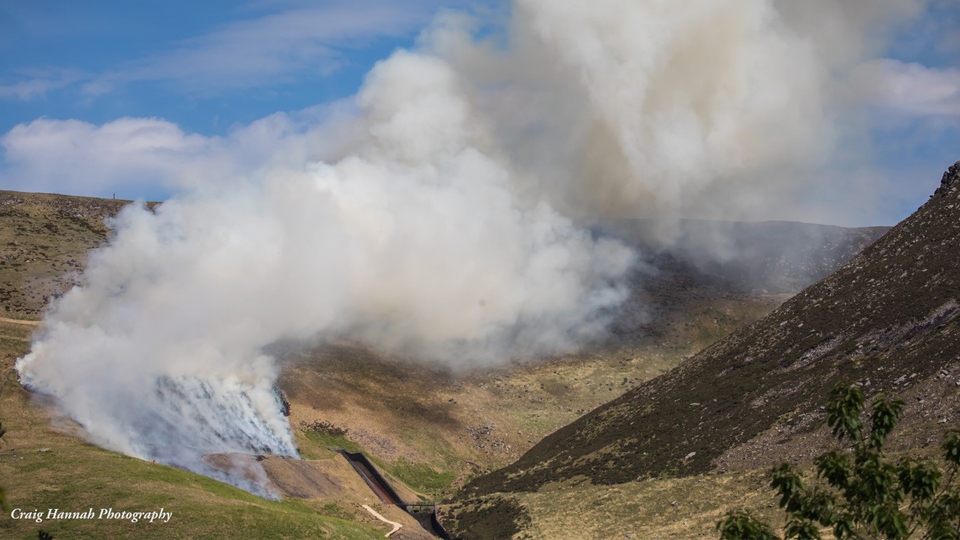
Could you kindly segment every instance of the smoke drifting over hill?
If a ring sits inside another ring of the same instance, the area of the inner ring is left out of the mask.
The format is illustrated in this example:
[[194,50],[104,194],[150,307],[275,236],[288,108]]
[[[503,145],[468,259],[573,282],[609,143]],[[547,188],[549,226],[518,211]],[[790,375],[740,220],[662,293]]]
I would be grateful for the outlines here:
[[[595,237],[572,221],[580,216],[625,214],[671,220],[699,211],[735,217],[773,192],[788,192],[802,171],[824,159],[835,132],[832,113],[838,92],[832,75],[864,55],[863,27],[899,16],[905,2],[856,2],[807,8],[761,0],[613,1],[581,3],[520,0],[515,4],[506,47],[475,39],[471,19],[447,13],[423,36],[419,51],[399,51],[373,68],[356,99],[356,114],[333,125],[310,128],[338,142],[325,148],[321,162],[296,163],[281,149],[235,181],[201,184],[151,211],[130,206],[114,221],[115,237],[91,256],[83,284],[54,304],[29,355],[16,364],[25,385],[55,396],[97,443],[123,452],[213,474],[199,459],[208,452],[297,453],[272,388],[278,367],[262,350],[275,341],[347,337],[387,351],[460,368],[567,350],[602,334],[610,311],[628,296],[622,281],[637,256],[621,242]],[[823,27],[834,42],[821,49]]]

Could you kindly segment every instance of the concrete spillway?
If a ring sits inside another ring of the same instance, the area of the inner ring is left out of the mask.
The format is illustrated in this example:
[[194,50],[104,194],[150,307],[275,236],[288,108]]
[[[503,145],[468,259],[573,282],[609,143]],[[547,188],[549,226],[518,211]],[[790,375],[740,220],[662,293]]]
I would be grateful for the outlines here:
[[400,506],[405,506],[404,503],[395,491],[376,469],[364,454],[341,451],[341,453],[348,461],[365,482],[384,503]]
[[435,505],[427,503],[408,503],[403,501],[397,493],[364,454],[341,450],[340,452],[347,460],[370,488],[384,503],[397,506],[401,508],[413,517],[428,531],[436,536],[445,540],[450,540],[450,536],[438,521],[436,515]]

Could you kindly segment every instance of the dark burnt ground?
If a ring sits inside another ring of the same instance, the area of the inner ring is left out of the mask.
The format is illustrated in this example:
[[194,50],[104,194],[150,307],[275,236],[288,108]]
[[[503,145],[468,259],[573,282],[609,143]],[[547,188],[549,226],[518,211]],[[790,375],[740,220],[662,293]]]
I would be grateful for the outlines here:
[[528,528],[531,521],[528,512],[515,500],[494,496],[470,504],[444,507],[444,511],[438,518],[447,530],[456,531],[455,536],[458,540],[502,540],[509,539]]
[[[695,341],[698,349],[726,336],[731,328],[738,328],[755,321],[754,313],[766,314],[785,299],[831,274],[888,231],[889,227],[850,228],[791,222],[767,222],[749,223],[714,221],[684,220],[678,224],[678,237],[669,245],[653,238],[656,221],[620,219],[602,221],[592,226],[595,234],[619,239],[636,249],[641,261],[628,278],[630,298],[614,312],[606,347],[630,344],[656,344]],[[699,331],[693,335],[683,331],[693,321]],[[723,307],[737,305],[735,311]]]
[[[713,345],[673,371],[640,386],[545,438],[514,464],[468,483],[460,499],[499,492],[533,491],[547,483],[580,477],[596,484],[617,484],[649,477],[690,475],[712,471],[721,455],[783,422],[798,426],[789,437],[802,437],[823,422],[797,422],[806,415],[816,415],[836,381],[860,381],[868,394],[892,390],[902,393],[960,368],[960,184],[960,162],[945,173],[941,188],[923,207],[828,278],[806,289],[767,317]],[[931,429],[911,430],[915,446],[929,444]]]
[[673,259],[689,266],[684,274],[698,274],[702,282],[735,293],[794,293],[828,276],[888,231],[891,227],[866,227],[854,228],[783,221],[747,222],[680,220],[675,226],[676,231],[669,241],[659,240],[656,231],[659,223],[650,220],[632,219],[599,220],[592,228],[598,235],[615,237],[638,249],[647,264],[658,269],[671,267]]

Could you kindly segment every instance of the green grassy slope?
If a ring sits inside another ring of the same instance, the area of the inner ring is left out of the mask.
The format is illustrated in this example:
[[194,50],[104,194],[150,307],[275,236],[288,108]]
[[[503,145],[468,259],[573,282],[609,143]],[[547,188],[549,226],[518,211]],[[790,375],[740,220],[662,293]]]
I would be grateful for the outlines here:
[[26,352],[26,342],[0,338],[0,420],[7,432],[0,441],[0,479],[12,507],[30,511],[58,508],[64,511],[111,508],[117,511],[155,511],[162,507],[173,514],[168,523],[131,522],[122,520],[73,520],[51,521],[13,520],[8,513],[0,518],[0,538],[35,538],[41,528],[59,538],[347,538],[366,539],[381,538],[385,525],[373,522],[363,525],[342,518],[357,518],[314,502],[292,499],[281,502],[268,501],[214,480],[185,471],[117,454],[86,443],[72,435],[69,421],[50,418],[43,407],[17,383],[12,367],[15,358]]

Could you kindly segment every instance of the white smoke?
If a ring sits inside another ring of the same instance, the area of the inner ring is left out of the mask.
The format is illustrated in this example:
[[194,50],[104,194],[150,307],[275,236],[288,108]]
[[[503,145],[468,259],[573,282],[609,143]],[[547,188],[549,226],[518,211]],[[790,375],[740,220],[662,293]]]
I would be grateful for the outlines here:
[[[612,310],[628,296],[622,282],[636,256],[622,243],[593,236],[570,219],[600,213],[675,218],[690,212],[738,212],[760,185],[779,185],[797,176],[777,172],[800,169],[823,160],[834,134],[830,111],[833,63],[802,30],[816,25],[796,23],[779,10],[781,3],[759,0],[618,1],[568,2],[517,0],[506,47],[474,38],[471,19],[447,14],[425,34],[418,52],[399,51],[373,69],[356,99],[356,117],[334,124],[344,140],[329,146],[324,161],[296,164],[288,158],[310,152],[279,150],[231,182],[199,184],[153,210],[129,206],[112,223],[115,233],[107,245],[91,255],[83,283],[52,306],[31,352],[16,364],[24,384],[53,396],[103,447],[217,476],[200,458],[214,452],[297,454],[273,386],[278,366],[262,351],[275,341],[339,337],[361,340],[384,351],[457,367],[484,365],[508,359],[564,351],[602,335]],[[851,31],[849,50],[858,58],[863,36]]]
[[211,473],[199,458],[213,452],[297,453],[272,387],[278,370],[262,349],[278,340],[333,335],[362,339],[382,349],[461,366],[566,349],[600,333],[605,325],[603,310],[621,303],[626,293],[617,283],[632,262],[632,252],[611,240],[595,240],[541,201],[520,197],[514,186],[514,173],[501,157],[459,86],[457,76],[441,59],[402,51],[376,67],[358,98],[367,138],[336,164],[314,163],[296,170],[272,169],[240,182],[220,184],[165,202],[154,213],[142,206],[129,206],[111,223],[116,233],[107,246],[91,254],[84,285],[69,292],[51,310],[33,350],[16,365],[26,386],[55,396],[98,444],[134,455]]
[[795,2],[788,0],[726,0],[557,2],[549,0],[518,0],[514,2],[509,48],[473,38],[475,22],[461,16],[448,16],[425,36],[429,47],[448,60],[483,93],[486,108],[517,167],[535,177],[555,207],[570,215],[636,217],[662,220],[668,237],[678,217],[739,220],[778,219],[795,215],[802,195],[824,191],[820,184],[840,151],[867,156],[862,104],[867,101],[850,79],[855,68],[880,53],[897,23],[921,13],[924,0],[862,0]]

